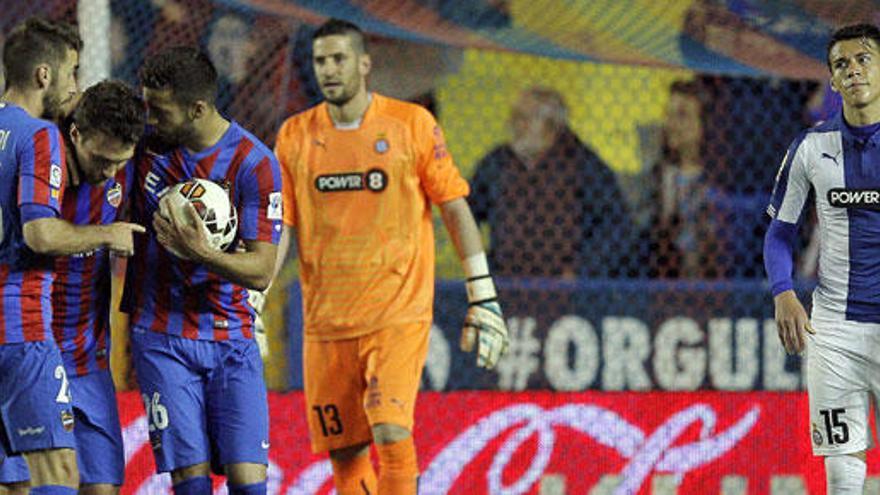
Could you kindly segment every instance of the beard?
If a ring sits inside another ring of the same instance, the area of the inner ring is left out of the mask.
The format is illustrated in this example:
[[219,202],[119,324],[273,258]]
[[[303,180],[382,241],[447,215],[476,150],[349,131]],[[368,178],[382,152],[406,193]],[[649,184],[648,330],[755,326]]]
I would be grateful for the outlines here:
[[333,97],[322,91],[324,97],[327,102],[336,106],[343,106],[349,102],[354,98],[357,93],[357,89],[350,89],[343,85],[337,96]]
[[59,122],[67,116],[69,110],[65,106],[65,101],[58,95],[48,91],[43,97],[43,112],[41,116],[43,118],[55,122]]
[[195,132],[193,129],[186,125],[180,125],[173,128],[159,129],[155,129],[155,144],[159,147],[163,147],[167,149],[171,149],[179,147],[190,141]]

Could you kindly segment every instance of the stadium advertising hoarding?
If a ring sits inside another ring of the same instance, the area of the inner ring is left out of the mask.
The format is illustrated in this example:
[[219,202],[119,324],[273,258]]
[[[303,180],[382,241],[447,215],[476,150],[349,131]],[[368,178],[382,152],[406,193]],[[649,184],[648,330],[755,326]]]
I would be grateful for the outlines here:
[[[510,330],[510,349],[492,372],[479,369],[473,365],[474,356],[460,352],[457,345],[467,303],[462,283],[442,282],[437,285],[433,333],[423,381],[423,389],[439,391],[469,390],[638,391],[682,391],[705,390],[730,391],[791,391],[804,389],[799,356],[787,356],[778,340],[770,294],[762,281],[724,282],[600,281],[512,280],[498,280],[500,298]],[[289,300],[294,303],[288,313],[292,387],[301,388],[301,329],[295,305],[299,300],[298,288],[293,285]]]
[[[623,494],[823,494],[822,464],[810,455],[806,395],[802,392],[571,392],[423,392],[417,405],[417,444],[422,472],[420,494]],[[330,494],[332,476],[327,458],[312,455],[308,444],[304,402],[300,391],[286,394],[270,394],[271,433],[269,494],[293,495]],[[121,393],[119,397],[126,444],[126,481],[122,495],[170,493],[168,476],[151,476],[153,468],[143,409],[137,393]],[[869,462],[869,475],[878,473],[878,462]],[[880,488],[877,479],[870,475],[869,488]],[[219,480],[215,484],[215,493],[226,493]]]

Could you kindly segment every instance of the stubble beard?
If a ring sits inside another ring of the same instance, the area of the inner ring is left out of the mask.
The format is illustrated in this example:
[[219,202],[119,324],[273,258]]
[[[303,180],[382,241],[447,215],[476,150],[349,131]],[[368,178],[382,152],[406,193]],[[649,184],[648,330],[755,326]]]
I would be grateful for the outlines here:
[[62,99],[58,96],[48,91],[43,97],[43,107],[42,118],[55,122],[57,122],[66,117],[64,110],[64,105]]
[[335,106],[343,106],[352,100],[356,94],[356,91],[352,91],[350,92],[343,86],[339,96],[335,97],[330,97],[325,91],[324,97],[327,102]]

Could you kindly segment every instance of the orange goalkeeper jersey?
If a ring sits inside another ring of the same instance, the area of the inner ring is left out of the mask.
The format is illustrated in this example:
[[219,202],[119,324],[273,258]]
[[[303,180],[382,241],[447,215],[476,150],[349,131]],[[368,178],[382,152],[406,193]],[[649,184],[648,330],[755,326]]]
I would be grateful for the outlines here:
[[434,239],[431,206],[466,196],[469,190],[447,151],[442,132],[430,113],[422,107],[373,93],[371,102],[357,129],[341,129],[334,127],[325,102],[290,118],[281,126],[276,143],[276,154],[281,165],[284,190],[284,222],[296,228],[305,318],[305,337],[314,340],[335,340],[363,335],[390,325],[432,320],[434,281]]

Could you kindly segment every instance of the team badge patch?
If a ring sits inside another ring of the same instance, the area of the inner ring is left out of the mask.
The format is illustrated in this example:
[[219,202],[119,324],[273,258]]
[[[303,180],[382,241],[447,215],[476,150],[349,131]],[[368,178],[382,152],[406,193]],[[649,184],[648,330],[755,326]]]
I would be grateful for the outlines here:
[[50,173],[49,182],[50,186],[57,189],[61,187],[62,183],[62,170],[60,166],[56,163],[52,163],[50,167]]
[[280,192],[273,192],[268,195],[268,199],[269,203],[267,209],[267,218],[271,220],[278,220],[282,219],[283,207],[282,196]]
[[377,153],[382,154],[386,153],[389,149],[390,146],[388,141],[383,137],[378,138],[374,144],[374,148]]
[[122,188],[121,184],[117,183],[107,190],[106,197],[107,202],[114,208],[118,208],[122,201]]
[[822,435],[820,431],[816,426],[817,425],[813,424],[812,437],[813,443],[817,446],[822,446],[824,441]]
[[73,430],[74,426],[74,417],[71,410],[63,410],[61,413],[61,422],[64,430],[69,432]]

